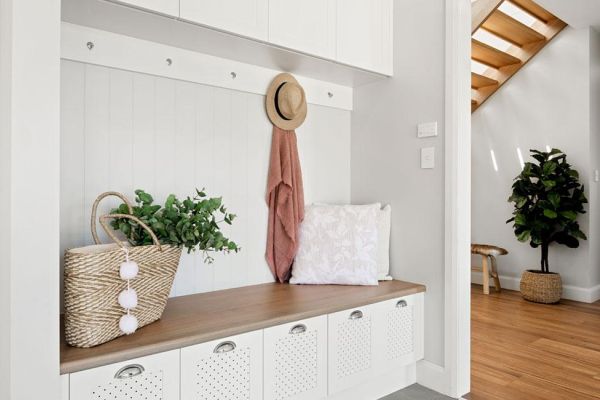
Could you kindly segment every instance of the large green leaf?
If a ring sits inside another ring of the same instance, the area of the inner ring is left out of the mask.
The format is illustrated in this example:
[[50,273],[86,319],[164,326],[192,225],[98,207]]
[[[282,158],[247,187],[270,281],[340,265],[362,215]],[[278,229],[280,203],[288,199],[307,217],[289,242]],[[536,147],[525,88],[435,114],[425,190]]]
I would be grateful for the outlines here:
[[565,211],[560,211],[560,215],[572,221],[575,221],[577,218],[577,212],[570,210],[563,210]]
[[548,209],[544,209],[543,212],[544,216],[551,219],[555,219],[558,215],[556,211]]

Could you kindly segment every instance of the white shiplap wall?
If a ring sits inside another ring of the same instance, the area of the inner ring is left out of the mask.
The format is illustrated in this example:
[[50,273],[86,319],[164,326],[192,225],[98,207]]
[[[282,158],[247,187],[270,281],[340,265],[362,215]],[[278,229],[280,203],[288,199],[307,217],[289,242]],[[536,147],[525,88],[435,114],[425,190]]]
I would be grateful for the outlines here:
[[[181,295],[272,281],[272,277],[264,259],[267,218],[267,210],[264,199],[272,129],[264,111],[264,96],[70,61],[62,61],[61,127],[61,253],[67,248],[92,244],[89,230],[91,205],[98,194],[110,190],[121,191],[133,200],[133,189],[142,188],[153,194],[158,202],[162,202],[170,192],[182,196],[193,194],[195,188],[206,187],[210,195],[224,197],[224,203],[239,216],[233,226],[226,230],[227,234],[244,248],[238,255],[217,256],[214,265],[205,265],[199,255],[183,255],[171,295]],[[316,201],[329,202],[350,202],[350,111],[310,105],[305,125],[297,130],[307,203]],[[119,202],[106,199],[100,211],[105,212]]]

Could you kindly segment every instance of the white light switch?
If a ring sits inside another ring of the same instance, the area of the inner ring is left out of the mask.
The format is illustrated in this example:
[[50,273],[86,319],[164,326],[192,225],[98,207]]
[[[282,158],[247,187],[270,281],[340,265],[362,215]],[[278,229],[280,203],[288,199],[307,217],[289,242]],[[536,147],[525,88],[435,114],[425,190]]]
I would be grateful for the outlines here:
[[421,148],[421,168],[424,169],[433,169],[435,165],[435,147],[427,147],[425,148]]
[[422,123],[418,124],[418,128],[417,137],[420,138],[437,136],[437,122],[429,122],[425,123]]

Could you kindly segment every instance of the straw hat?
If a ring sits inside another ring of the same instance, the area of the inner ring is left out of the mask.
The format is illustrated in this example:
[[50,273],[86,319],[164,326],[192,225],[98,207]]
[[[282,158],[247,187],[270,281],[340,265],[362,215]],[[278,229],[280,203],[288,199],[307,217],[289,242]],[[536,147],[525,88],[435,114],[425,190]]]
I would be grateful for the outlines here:
[[269,87],[266,94],[266,110],[269,118],[274,125],[285,130],[293,130],[297,128],[304,122],[307,112],[307,105],[304,91],[295,78],[290,73],[281,73],[274,78]]

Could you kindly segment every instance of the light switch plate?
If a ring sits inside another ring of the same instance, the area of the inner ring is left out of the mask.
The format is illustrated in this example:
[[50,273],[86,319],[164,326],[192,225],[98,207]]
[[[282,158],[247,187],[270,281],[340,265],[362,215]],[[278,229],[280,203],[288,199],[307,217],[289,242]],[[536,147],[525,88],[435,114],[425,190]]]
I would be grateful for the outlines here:
[[435,166],[435,147],[424,147],[426,148],[421,148],[421,168],[424,169],[433,169]]
[[417,136],[418,138],[433,137],[437,136],[438,132],[437,131],[437,122],[428,122],[426,123],[422,123],[418,124],[418,129]]

